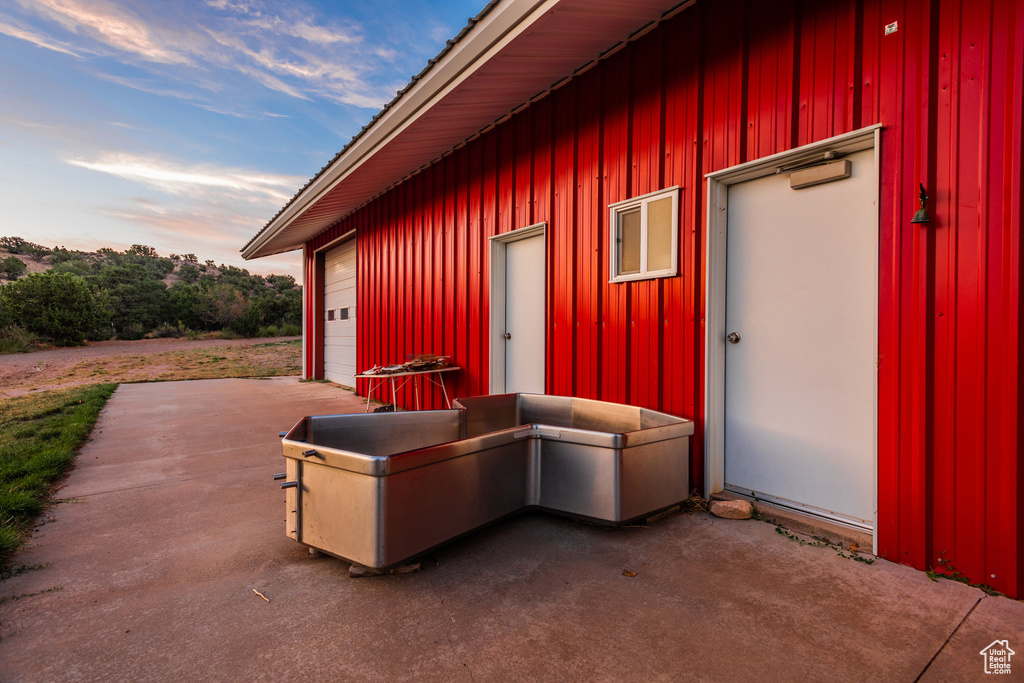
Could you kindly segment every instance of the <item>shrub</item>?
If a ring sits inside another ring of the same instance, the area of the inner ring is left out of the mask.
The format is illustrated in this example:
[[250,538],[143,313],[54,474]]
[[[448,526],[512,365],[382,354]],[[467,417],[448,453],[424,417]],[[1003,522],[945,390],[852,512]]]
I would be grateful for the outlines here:
[[68,273],[80,276],[87,276],[93,274],[93,267],[91,263],[84,259],[80,258],[71,258],[69,259],[63,259],[57,262],[50,261],[53,264],[47,272],[54,273]]
[[80,252],[76,252],[68,250],[63,247],[56,247],[50,252],[49,257],[51,265],[55,265],[70,260],[84,260]]
[[146,330],[144,326],[138,323],[131,323],[122,326],[117,335],[119,339],[126,340],[138,340],[144,337]]
[[0,329],[0,354],[21,353],[26,353],[35,350],[40,344],[42,340],[39,336],[19,326],[12,326],[5,329]]
[[163,323],[151,332],[145,335],[148,338],[175,338],[184,336],[187,331],[185,327],[179,323],[177,326],[171,325],[167,323]]
[[134,244],[124,252],[127,255],[133,255],[151,258],[158,258],[158,253],[154,248],[147,245]]
[[19,237],[6,236],[0,238],[0,246],[12,254],[24,254],[28,255],[38,262],[45,256],[50,253],[50,250],[40,245],[25,240]]
[[32,243],[26,242],[23,248],[24,253],[31,257],[31,258],[37,262],[41,261],[46,256],[50,253],[50,250],[40,245]]
[[186,264],[178,268],[177,275],[183,281],[187,283],[193,283],[199,278],[200,272],[198,268],[192,265]]
[[258,303],[254,301],[249,303],[242,314],[230,321],[229,328],[233,331],[239,334],[247,337],[262,336],[267,336],[260,333],[262,321],[262,315]]
[[280,327],[280,336],[302,336],[302,330],[300,326],[292,324],[285,324]]
[[204,309],[203,313],[204,321],[220,327],[224,327],[243,314],[247,306],[246,299],[238,289],[228,283],[218,282],[203,290],[202,295],[204,302]]
[[89,277],[89,282],[103,292],[111,313],[111,320],[118,332],[118,336],[127,339],[136,338],[128,328],[134,325],[142,326],[142,333],[149,331],[164,321],[176,318],[170,314],[170,298],[166,285],[154,277],[152,273],[143,266],[135,263],[116,266],[104,266],[94,275]]
[[21,276],[27,269],[27,265],[16,256],[10,255],[0,261],[0,278],[8,280],[15,280]]
[[15,236],[4,236],[0,238],[0,246],[13,254],[22,253],[22,248],[25,243],[25,239]]
[[296,287],[296,282],[293,276],[285,275],[274,275],[272,274],[266,278],[269,284],[270,284],[276,289],[282,292]]
[[98,326],[102,320],[103,310],[87,285],[81,278],[68,274],[56,274],[44,273],[30,275],[0,288],[0,302],[9,311],[12,322],[25,328],[31,332],[50,338],[59,346],[81,345],[84,341],[86,334]]
[[110,324],[105,322],[104,324],[100,324],[88,333],[86,337],[88,341],[103,341],[113,339],[116,335],[116,329]]

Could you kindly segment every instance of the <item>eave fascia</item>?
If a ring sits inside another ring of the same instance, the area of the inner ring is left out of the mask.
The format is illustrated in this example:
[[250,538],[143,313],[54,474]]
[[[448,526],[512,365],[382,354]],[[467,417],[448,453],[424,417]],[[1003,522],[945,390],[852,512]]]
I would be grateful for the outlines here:
[[299,234],[293,242],[271,246],[272,241],[339,184],[358,170],[363,163],[382,150],[393,140],[473,74],[492,57],[558,4],[559,0],[511,0],[500,3],[490,12],[432,68],[389,108],[340,156],[303,189],[241,252],[246,260],[297,249],[321,230],[309,235]]

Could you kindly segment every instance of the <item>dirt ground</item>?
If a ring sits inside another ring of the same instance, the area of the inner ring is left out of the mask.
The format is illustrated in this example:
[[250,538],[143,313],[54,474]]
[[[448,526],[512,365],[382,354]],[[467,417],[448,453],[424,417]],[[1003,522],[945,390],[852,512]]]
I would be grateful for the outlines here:
[[299,374],[301,367],[301,345],[293,342],[301,337],[281,337],[252,339],[216,340],[152,339],[133,341],[116,340],[91,343],[82,347],[56,348],[29,353],[0,355],[0,398],[7,398],[35,391],[102,382],[137,382],[144,381],[264,376]]

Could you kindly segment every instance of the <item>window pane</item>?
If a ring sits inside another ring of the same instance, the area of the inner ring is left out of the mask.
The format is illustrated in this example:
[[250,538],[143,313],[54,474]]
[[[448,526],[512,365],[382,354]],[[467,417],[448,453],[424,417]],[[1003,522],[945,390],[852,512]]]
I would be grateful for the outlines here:
[[672,223],[672,197],[668,197],[647,203],[648,221],[647,266],[648,271],[669,270],[672,266],[672,231],[674,227]]
[[640,272],[640,207],[618,214],[618,254],[619,274],[634,274]]

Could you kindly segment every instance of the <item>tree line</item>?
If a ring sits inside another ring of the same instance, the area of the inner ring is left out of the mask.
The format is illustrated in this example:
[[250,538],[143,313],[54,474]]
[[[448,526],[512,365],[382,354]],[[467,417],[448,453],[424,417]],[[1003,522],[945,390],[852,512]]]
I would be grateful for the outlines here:
[[[272,336],[301,334],[302,291],[289,275],[252,275],[246,269],[200,261],[194,254],[160,256],[151,246],[135,245],[121,253],[107,247],[91,253],[56,247],[49,249],[17,237],[0,237],[0,288],[0,351],[23,350],[38,340],[64,346],[114,338],[131,340],[157,336]],[[29,268],[31,261],[39,267]]]

